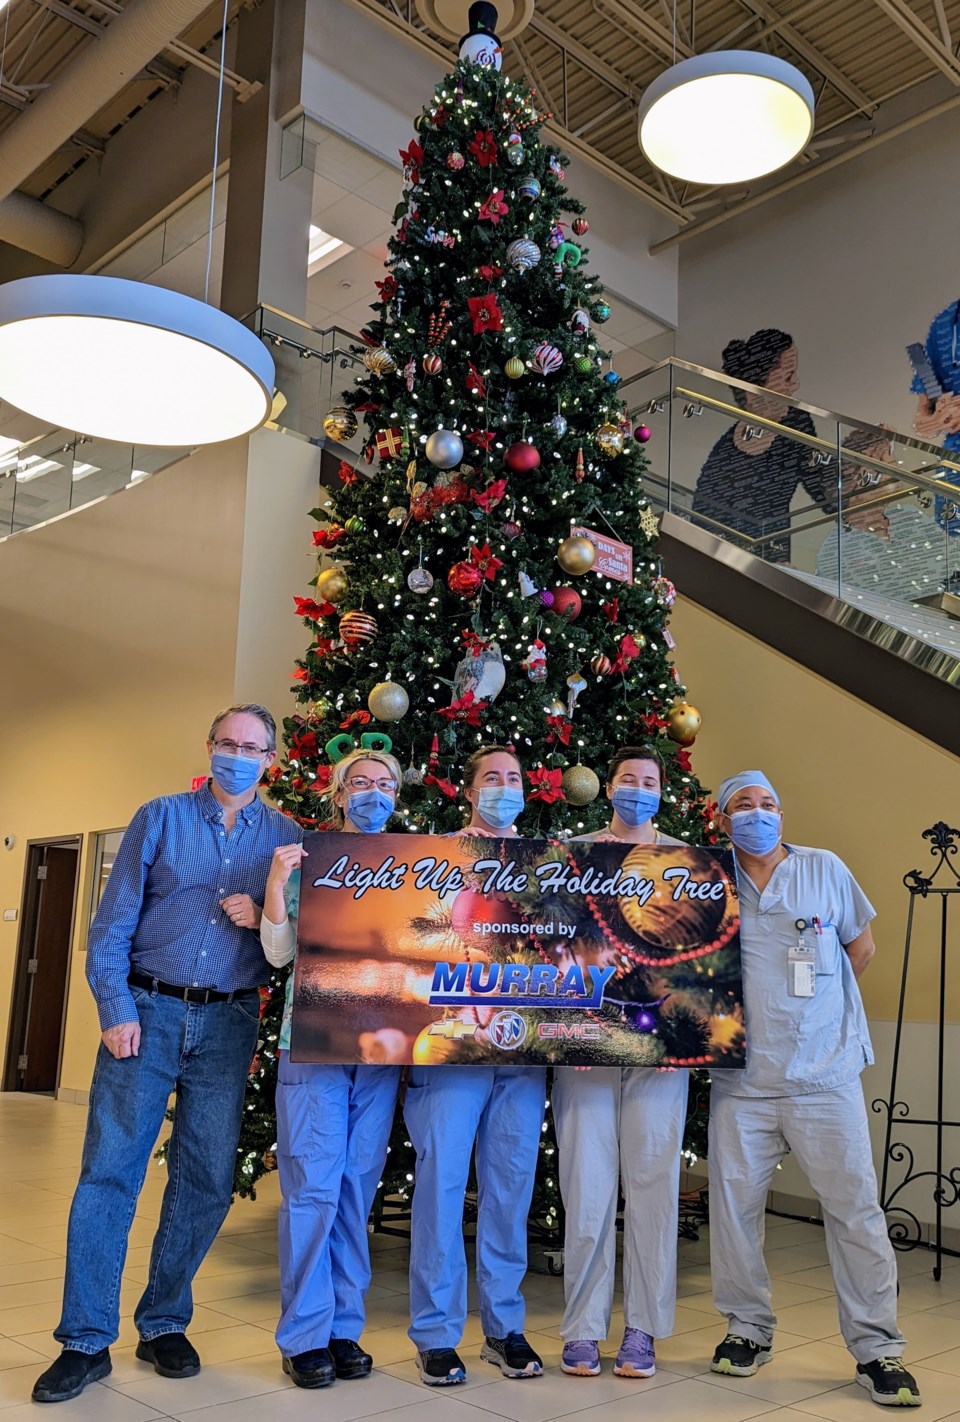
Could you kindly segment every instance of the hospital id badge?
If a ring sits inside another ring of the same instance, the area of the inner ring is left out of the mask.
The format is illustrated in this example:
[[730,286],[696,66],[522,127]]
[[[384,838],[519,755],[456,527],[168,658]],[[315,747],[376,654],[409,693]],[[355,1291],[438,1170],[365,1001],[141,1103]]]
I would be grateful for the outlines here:
[[805,940],[804,931],[808,926],[805,920],[798,920],[796,925],[799,935],[797,942],[788,951],[788,990],[791,997],[808,998],[815,996],[816,982],[816,945]]

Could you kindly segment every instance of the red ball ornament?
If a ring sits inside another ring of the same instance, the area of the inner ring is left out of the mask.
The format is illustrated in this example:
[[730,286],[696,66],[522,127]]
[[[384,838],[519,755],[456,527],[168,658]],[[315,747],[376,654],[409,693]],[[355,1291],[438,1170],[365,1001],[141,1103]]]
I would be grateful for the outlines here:
[[541,463],[541,458],[538,450],[531,444],[525,441],[517,441],[506,450],[504,457],[504,463],[508,470],[514,473],[521,474],[531,473],[537,470]]
[[634,431],[634,438],[640,443],[645,443],[649,441],[652,436],[652,431],[646,424],[639,424]]
[[378,626],[376,619],[371,615],[358,611],[348,611],[341,617],[338,630],[341,639],[348,649],[352,650],[373,640],[377,634]]
[[562,586],[554,589],[552,612],[570,621],[576,620],[582,609],[582,601],[580,595],[572,588]]
[[579,237],[585,235],[589,229],[589,223],[584,217],[578,216],[573,221],[571,225],[573,233]]
[[483,574],[475,564],[462,560],[451,567],[447,579],[450,590],[467,599],[474,597],[480,589],[483,582]]
[[591,661],[591,670],[598,676],[602,676],[610,674],[612,667],[612,660],[603,654],[598,654]]

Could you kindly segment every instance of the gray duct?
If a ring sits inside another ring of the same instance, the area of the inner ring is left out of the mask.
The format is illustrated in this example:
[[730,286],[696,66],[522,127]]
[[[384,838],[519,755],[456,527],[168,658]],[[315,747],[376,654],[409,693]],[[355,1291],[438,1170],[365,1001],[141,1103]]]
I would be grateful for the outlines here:
[[44,161],[82,127],[176,37],[210,7],[210,0],[131,0],[121,15],[111,22],[104,35],[85,48],[67,72],[31,104],[0,139],[0,238],[62,266],[70,266],[79,254],[84,234],[81,222],[16,190]]

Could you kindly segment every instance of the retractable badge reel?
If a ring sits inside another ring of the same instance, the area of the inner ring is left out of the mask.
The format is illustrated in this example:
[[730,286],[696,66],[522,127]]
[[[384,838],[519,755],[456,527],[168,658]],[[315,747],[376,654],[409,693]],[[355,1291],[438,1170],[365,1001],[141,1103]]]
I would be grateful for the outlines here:
[[806,942],[805,931],[811,929],[811,923],[800,917],[795,923],[798,934],[797,942],[788,950],[788,974],[789,994],[794,997],[811,997],[815,995],[816,981],[816,946],[814,942]]

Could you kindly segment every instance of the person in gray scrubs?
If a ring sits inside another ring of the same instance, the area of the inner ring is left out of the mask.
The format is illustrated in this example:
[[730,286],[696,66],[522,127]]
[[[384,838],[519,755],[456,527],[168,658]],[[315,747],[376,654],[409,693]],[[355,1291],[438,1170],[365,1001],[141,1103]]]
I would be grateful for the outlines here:
[[[560,1368],[567,1374],[592,1377],[602,1372],[598,1344],[608,1336],[614,1295],[618,1198],[621,1182],[624,1194],[623,1307],[625,1330],[612,1371],[619,1377],[642,1379],[655,1374],[655,1338],[671,1334],[675,1317],[679,1180],[689,1072],[615,1067],[561,1068],[555,1072],[552,1102],[558,1142],[559,1183],[565,1209],[563,1350]],[[612,816],[607,828],[574,839],[671,846],[684,843],[659,832],[654,823],[661,801],[662,763],[654,746],[626,746],[616,750],[607,769],[606,790]]]
[[857,980],[876,951],[870,927],[875,912],[847,867],[830,851],[783,844],[780,800],[766,776],[755,769],[732,776],[721,784],[719,824],[734,843],[741,914],[741,946],[747,1049],[747,1068],[713,1075],[709,1133],[711,1271],[715,1307],[728,1318],[728,1333],[713,1354],[712,1372],[748,1377],[771,1358],[775,1321],[763,1252],[765,1200],[781,1157],[792,1151],[821,1203],[843,1337],[856,1362],[856,1379],[880,1405],[920,1405],[918,1385],[901,1360],[905,1343],[897,1324],[897,1269],[878,1195],[860,1073],[874,1059]]

